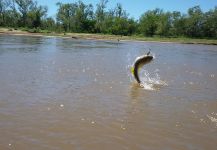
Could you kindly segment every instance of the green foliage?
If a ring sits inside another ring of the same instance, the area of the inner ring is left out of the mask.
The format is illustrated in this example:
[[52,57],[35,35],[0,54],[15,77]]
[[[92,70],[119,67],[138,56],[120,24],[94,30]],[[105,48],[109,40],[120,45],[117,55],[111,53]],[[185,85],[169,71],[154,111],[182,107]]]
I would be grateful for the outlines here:
[[175,11],[171,13],[171,17],[172,21],[170,31],[170,35],[174,36],[175,37],[179,36],[183,36],[185,35],[186,27],[186,18],[183,14],[182,16],[181,13],[177,11]]
[[28,32],[33,33],[40,33],[41,30],[38,28],[33,28],[31,29],[27,29]]
[[163,10],[157,9],[150,11],[145,12],[140,18],[139,25],[139,32],[146,36],[153,36],[155,35],[167,37],[174,36],[172,37],[183,36],[190,37],[203,38],[201,37],[217,38],[217,7],[213,10],[208,11],[207,13],[203,13],[200,7],[199,6],[195,6],[195,7],[190,8],[187,15],[183,15],[179,12],[176,11],[171,13],[172,12],[163,12]]
[[172,25],[172,17],[171,13],[167,12],[168,13],[162,13],[160,14],[158,20],[159,18],[158,22],[156,34],[162,36],[170,36],[171,34],[170,30]]
[[204,37],[217,38],[217,7],[216,7],[212,10],[211,10],[204,14],[204,16],[203,29],[202,29],[203,31],[203,35]]
[[188,11],[188,15],[189,17],[187,19],[186,23],[187,29],[186,28],[187,33],[186,31],[187,36],[192,37],[202,37],[202,31],[203,21],[204,16],[200,7],[199,6],[195,6],[195,7],[189,9]]
[[50,17],[47,18],[43,20],[42,21],[42,27],[40,28],[45,29],[51,31],[55,31],[56,27],[56,24],[54,19]]
[[27,16],[29,12],[32,8],[34,4],[32,0],[15,0],[19,11],[20,11],[22,18],[22,22],[21,20],[22,24],[20,25],[24,26],[27,26],[27,17],[29,16]]
[[118,17],[114,19],[114,22],[112,26],[111,33],[117,35],[130,35],[134,34],[132,33],[134,30],[132,26],[130,26],[134,24],[130,24],[128,20],[125,18],[120,18]]
[[[96,23],[95,26],[96,32],[104,32],[104,34],[106,30],[108,30],[106,26],[107,23],[110,23],[111,20],[109,19],[111,19],[110,16],[108,16],[109,14],[105,12],[106,5],[108,2],[108,0],[99,0],[101,1],[97,4],[97,8],[95,14]],[[107,16],[107,19],[104,18],[106,18]]]
[[129,19],[126,12],[122,7],[122,5],[118,3],[115,8],[110,10],[107,13],[105,10],[107,1],[103,1],[103,0],[97,5],[96,18],[96,23],[95,28],[96,26],[96,32],[98,32],[107,34],[124,35],[132,35],[136,30],[135,31],[136,24],[134,20],[133,19]]
[[152,36],[156,34],[158,27],[160,19],[161,13],[162,15],[162,10],[158,9],[156,9],[152,11],[148,11],[142,15],[140,19],[139,27],[140,32],[146,36]]
[[187,14],[182,14],[178,11],[170,12],[165,12],[161,9],[157,8],[153,10],[148,10],[142,14],[138,21],[129,17],[128,13],[123,8],[121,4],[117,3],[114,9],[107,9],[108,0],[99,0],[99,2],[96,6],[95,12],[92,4],[86,4],[79,0],[77,2],[67,3],[57,3],[58,11],[57,9],[56,19],[47,16],[48,7],[44,6],[38,5],[36,0],[0,0],[0,26],[6,27],[17,28],[22,27],[26,31],[34,33],[38,32],[45,33],[57,32],[58,33],[74,32],[97,33],[121,35],[133,35],[161,37],[170,37],[211,38],[217,38],[217,7],[206,12],[203,12],[199,6],[189,8]]
[[10,1],[6,0],[0,0],[0,26],[7,26],[7,17],[8,9],[10,6]]
[[88,25],[92,26],[93,11],[93,7],[91,4],[87,5],[86,5],[81,1],[79,1],[75,3],[66,3],[68,4],[57,3],[58,8],[59,7],[57,15],[57,22],[62,25],[65,32],[86,32],[91,30]]

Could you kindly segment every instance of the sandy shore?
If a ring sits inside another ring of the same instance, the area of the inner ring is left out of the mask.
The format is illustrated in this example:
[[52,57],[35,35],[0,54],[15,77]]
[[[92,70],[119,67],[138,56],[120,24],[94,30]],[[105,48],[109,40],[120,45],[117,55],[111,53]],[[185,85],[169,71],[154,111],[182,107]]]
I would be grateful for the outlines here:
[[80,33],[53,33],[55,32],[47,33],[33,33],[25,31],[17,30],[10,30],[6,28],[0,28],[0,34],[5,35],[12,35],[29,36],[38,36],[55,37],[69,38],[76,39],[88,39],[105,40],[117,40],[121,38],[121,36],[111,35],[96,34]]
[[80,33],[38,33],[31,33],[26,31],[16,30],[5,28],[0,28],[0,35],[10,35],[29,36],[36,36],[55,37],[67,38],[78,39],[97,40],[112,40],[119,41],[117,40],[125,41],[129,41],[148,42],[153,42],[170,43],[174,43],[193,44],[200,44],[213,45],[217,45],[217,39],[199,39],[181,38],[171,38],[147,37],[129,36],[110,35],[104,34],[98,34]]

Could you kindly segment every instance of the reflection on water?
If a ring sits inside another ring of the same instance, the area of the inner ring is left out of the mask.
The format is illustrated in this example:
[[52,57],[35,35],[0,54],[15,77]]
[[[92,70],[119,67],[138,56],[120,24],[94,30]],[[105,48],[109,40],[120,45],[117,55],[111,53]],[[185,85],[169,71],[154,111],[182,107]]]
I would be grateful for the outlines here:
[[[50,149],[110,149],[171,149],[175,150],[186,149],[216,149],[217,131],[217,95],[216,91],[217,79],[217,69],[216,65],[217,55],[216,46],[176,44],[156,43],[126,42],[81,40],[54,38],[11,36],[0,36],[0,149],[35,149],[39,150]],[[145,66],[140,75],[144,84],[152,89],[142,88],[134,81],[129,69],[136,57],[145,53],[149,47],[157,58],[151,63]]]

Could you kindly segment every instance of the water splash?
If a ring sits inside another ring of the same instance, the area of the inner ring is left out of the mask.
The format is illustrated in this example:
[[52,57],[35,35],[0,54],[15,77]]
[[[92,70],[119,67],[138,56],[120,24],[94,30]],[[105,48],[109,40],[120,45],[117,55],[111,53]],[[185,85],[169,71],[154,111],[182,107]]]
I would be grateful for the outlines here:
[[217,125],[217,118],[212,117],[214,116],[207,115],[207,118],[209,118],[211,122],[216,123],[216,127]]
[[165,81],[161,80],[159,73],[159,69],[157,69],[152,73],[153,72],[149,72],[146,70],[142,70],[140,75],[141,81],[140,86],[146,90],[156,90],[163,86],[165,86],[168,84]]
[[[167,86],[167,83],[165,81],[161,80],[159,73],[159,69],[154,70],[153,72],[145,70],[146,69],[142,69],[140,72],[140,81],[141,79],[140,87],[144,88],[146,90],[156,90],[163,86]],[[131,83],[135,82],[134,76],[133,75],[130,71],[131,65],[129,65],[125,68],[128,70],[128,76],[130,80]]]
[[[140,75],[141,84],[140,82],[140,87],[144,88],[146,90],[156,90],[163,86],[165,86],[168,84],[165,81],[161,80],[159,73],[160,70],[158,69],[153,70],[155,71],[148,71],[144,69],[141,69],[140,73],[139,77]],[[134,76],[132,75],[131,70],[130,72],[132,65],[133,67],[133,64],[131,65],[126,66],[126,69],[128,73],[127,73],[130,80],[130,82],[135,82]],[[131,63],[135,61],[136,55],[135,58],[129,53],[127,55],[127,61]],[[154,60],[156,57],[155,53],[152,52],[151,54],[153,57]],[[152,61],[151,63],[153,63]]]

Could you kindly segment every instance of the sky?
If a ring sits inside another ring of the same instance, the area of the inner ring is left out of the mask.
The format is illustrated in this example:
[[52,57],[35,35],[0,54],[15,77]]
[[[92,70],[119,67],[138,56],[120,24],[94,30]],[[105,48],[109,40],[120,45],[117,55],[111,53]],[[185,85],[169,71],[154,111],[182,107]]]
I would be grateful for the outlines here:
[[[199,5],[203,11],[207,11],[214,8],[217,4],[217,0],[109,0],[108,4],[107,5],[107,9],[110,9],[115,7],[117,3],[121,3],[125,11],[126,10],[128,14],[129,12],[129,17],[133,17],[135,19],[139,19],[139,18],[142,14],[148,10],[152,10],[156,8],[160,8],[164,10],[165,11],[179,11],[183,13],[187,13],[188,8],[190,8],[194,6]],[[41,5],[46,5],[48,8],[48,16],[51,17],[55,17],[55,15],[57,11],[56,3],[58,2],[65,3],[73,3],[79,1],[77,0],[35,0]],[[96,4],[101,0],[81,0],[86,4],[93,4],[94,8],[95,11],[96,9]]]

